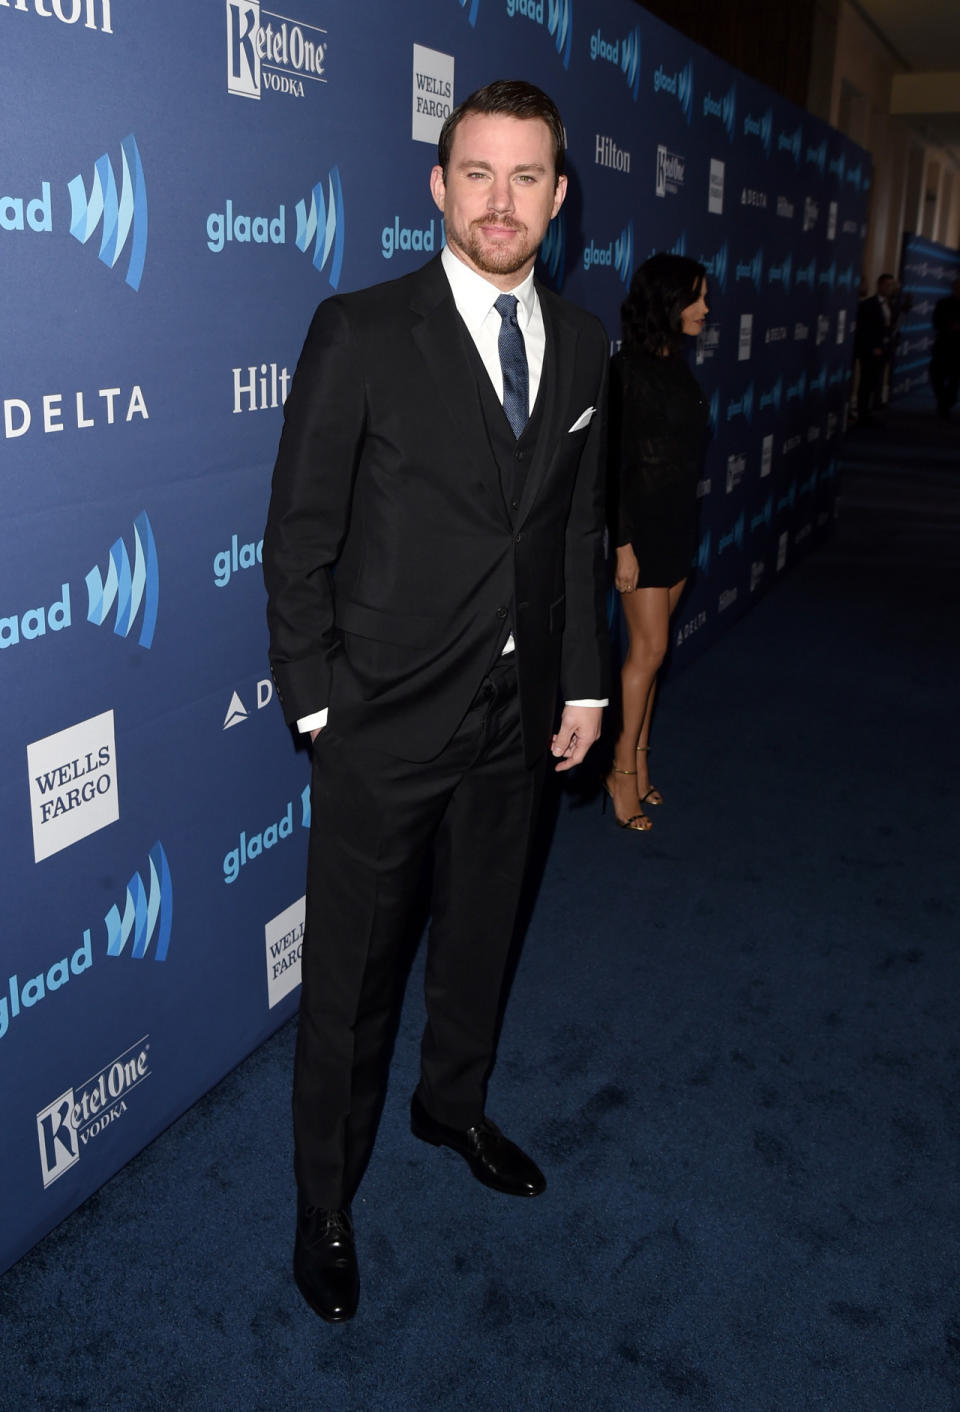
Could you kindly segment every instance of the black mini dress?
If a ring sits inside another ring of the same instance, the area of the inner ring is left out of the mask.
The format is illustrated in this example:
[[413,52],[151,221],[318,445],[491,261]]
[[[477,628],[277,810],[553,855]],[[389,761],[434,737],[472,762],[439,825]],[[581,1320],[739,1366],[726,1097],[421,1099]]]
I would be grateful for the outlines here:
[[698,519],[697,491],[710,412],[683,354],[659,358],[644,351],[620,351],[612,358],[610,383],[611,535],[615,545],[633,544],[639,567],[638,587],[669,587],[689,575],[697,549]]

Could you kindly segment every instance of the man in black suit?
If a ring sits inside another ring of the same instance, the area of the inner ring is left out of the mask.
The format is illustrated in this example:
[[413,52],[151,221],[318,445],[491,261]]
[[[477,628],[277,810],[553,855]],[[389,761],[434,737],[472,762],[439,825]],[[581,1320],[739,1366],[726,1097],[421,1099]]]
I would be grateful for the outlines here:
[[[529,83],[500,80],[466,99],[445,122],[429,187],[445,221],[447,247],[424,268],[396,281],[326,301],[315,313],[288,399],[263,550],[274,679],[287,719],[314,737],[306,927],[294,1089],[295,1168],[299,1192],[294,1276],[310,1307],[332,1322],[354,1315],[359,1287],[350,1204],[369,1158],[383,1102],[403,948],[425,866],[432,867],[421,1077],[410,1108],[413,1134],[459,1153],[479,1180],[506,1194],[537,1196],[546,1184],[535,1164],[485,1116],[487,1079],[494,1060],[507,961],[547,755],[564,771],[580,762],[598,735],[607,688],[602,546],[607,338],[600,322],[533,281],[536,251],[565,194],[563,126],[552,100]],[[554,734],[559,688],[566,703]]]
[[878,276],[876,295],[859,301],[854,346],[860,369],[858,397],[858,423],[866,425],[872,424],[873,414],[879,404],[886,361],[892,347],[894,319],[891,301],[895,283],[893,274],[885,273]]
[[953,282],[951,294],[938,301],[933,312],[933,326],[935,334],[929,374],[937,402],[939,415],[945,419],[949,417],[960,390],[960,279]]

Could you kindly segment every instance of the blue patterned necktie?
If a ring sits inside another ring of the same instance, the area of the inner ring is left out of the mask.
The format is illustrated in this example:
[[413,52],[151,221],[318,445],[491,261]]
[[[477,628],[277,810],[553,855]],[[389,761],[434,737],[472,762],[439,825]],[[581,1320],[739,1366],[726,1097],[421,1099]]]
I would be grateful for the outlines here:
[[503,380],[503,408],[515,436],[519,438],[527,424],[529,413],[528,369],[524,341],[517,319],[517,297],[502,293],[493,304],[502,320],[498,340],[498,348]]

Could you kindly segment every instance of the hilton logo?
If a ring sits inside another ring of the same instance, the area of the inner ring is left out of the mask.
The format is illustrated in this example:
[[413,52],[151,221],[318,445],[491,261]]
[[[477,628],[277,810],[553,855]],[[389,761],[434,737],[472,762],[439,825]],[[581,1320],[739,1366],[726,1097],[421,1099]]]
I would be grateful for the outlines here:
[[631,156],[630,152],[620,148],[613,139],[607,136],[596,134],[595,141],[595,164],[603,166],[626,174],[630,174],[631,164]]
[[[52,9],[44,9],[43,0],[33,0],[33,10],[36,15],[46,18],[53,17],[68,25],[76,25],[83,17],[83,28],[107,34],[114,34],[111,24],[111,0],[78,0],[53,0]],[[9,8],[25,13],[29,12],[30,6],[27,0],[0,0],[0,7]]]

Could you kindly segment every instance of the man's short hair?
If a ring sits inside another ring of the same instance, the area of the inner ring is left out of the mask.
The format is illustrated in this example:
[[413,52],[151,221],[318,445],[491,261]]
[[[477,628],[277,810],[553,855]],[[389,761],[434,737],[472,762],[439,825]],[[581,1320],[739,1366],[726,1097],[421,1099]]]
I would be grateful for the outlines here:
[[497,80],[476,91],[460,103],[447,117],[442,127],[438,142],[438,163],[442,169],[445,181],[455,131],[460,122],[469,114],[504,115],[524,120],[542,119],[548,127],[552,141],[556,182],[564,172],[565,132],[559,111],[551,98],[535,85],[523,80]]

